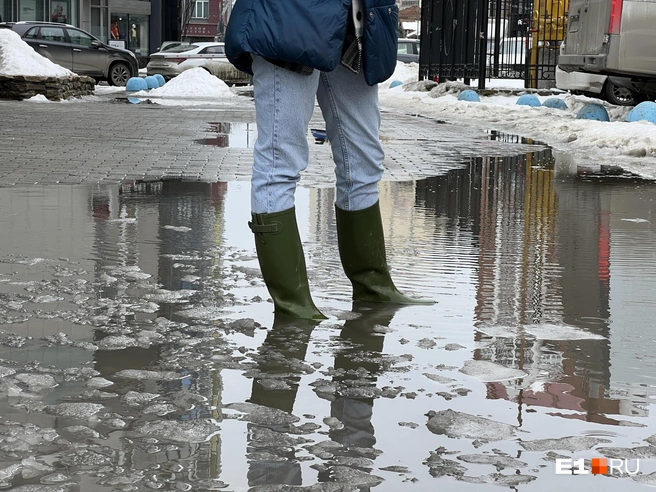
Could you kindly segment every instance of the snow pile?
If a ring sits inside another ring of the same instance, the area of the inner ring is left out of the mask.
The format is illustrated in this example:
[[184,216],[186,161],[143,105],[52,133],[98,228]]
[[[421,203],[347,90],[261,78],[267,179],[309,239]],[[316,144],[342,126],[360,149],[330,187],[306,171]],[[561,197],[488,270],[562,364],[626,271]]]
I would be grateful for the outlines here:
[[200,67],[196,67],[185,71],[172,79],[163,86],[149,91],[141,91],[133,94],[134,97],[145,97],[192,98],[229,98],[236,97],[225,82]]
[[[473,88],[456,81],[441,84],[429,91],[413,90],[422,84],[407,84],[389,89],[389,81],[406,78],[417,81],[418,73],[410,74],[409,67],[399,65],[417,65],[398,63],[396,72],[389,80],[379,85],[379,95],[381,106],[403,112],[433,117],[459,124],[464,122],[486,130],[498,130],[534,139],[547,144],[556,149],[565,151],[584,161],[620,165],[627,170],[649,178],[656,177],[656,125],[642,121],[630,123],[624,121],[631,108],[611,105],[599,99],[571,95],[564,92],[558,95],[538,96],[540,102],[552,97],[559,97],[567,103],[569,110],[522,106],[516,105],[521,89],[513,95],[498,94],[490,96],[481,96],[481,102],[457,101],[460,89]],[[611,122],[576,119],[577,112],[587,103],[602,104],[608,111]],[[515,81],[491,81],[486,87],[501,88],[510,88]]]
[[392,76],[386,81],[382,83],[389,87],[389,83],[396,80],[400,81],[404,83],[409,82],[416,82],[418,79],[419,63],[409,63],[397,62],[396,68]]
[[38,94],[30,98],[24,100],[29,102],[44,103],[49,103],[53,101],[48,100],[43,94]]
[[21,39],[19,35],[10,29],[0,29],[0,75],[13,75],[32,76],[55,77],[67,77],[77,75],[72,72],[52,62],[46,58],[40,55],[31,47]]

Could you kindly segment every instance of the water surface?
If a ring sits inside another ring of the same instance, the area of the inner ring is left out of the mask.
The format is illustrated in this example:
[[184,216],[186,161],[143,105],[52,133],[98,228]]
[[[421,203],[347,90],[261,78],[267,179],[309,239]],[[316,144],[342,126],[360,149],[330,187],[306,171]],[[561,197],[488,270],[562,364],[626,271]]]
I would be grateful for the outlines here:
[[[248,184],[159,182],[95,187],[16,187],[3,189],[0,203],[0,483],[5,489],[39,483],[39,490],[286,490],[282,486],[315,486],[314,490],[477,490],[501,486],[522,490],[637,490],[655,482],[656,458],[656,427],[651,406],[654,398],[656,257],[653,226],[656,189],[651,182],[557,177],[549,149],[515,158],[479,158],[437,177],[416,181],[381,183],[381,202],[391,272],[401,291],[437,300],[434,306],[353,305],[337,252],[332,188],[299,188],[296,200],[315,302],[331,318],[319,324],[276,319],[260,276],[250,230]],[[555,458],[640,457],[641,478],[555,475]]]

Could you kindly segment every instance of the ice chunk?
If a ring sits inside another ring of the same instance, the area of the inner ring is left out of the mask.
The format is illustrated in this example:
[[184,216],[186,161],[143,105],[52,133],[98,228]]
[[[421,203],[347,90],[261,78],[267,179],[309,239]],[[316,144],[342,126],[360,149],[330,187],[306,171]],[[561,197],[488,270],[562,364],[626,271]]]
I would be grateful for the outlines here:
[[88,418],[93,416],[105,408],[103,404],[89,403],[63,403],[56,405],[49,405],[44,408],[47,413],[63,417]]
[[643,475],[631,476],[632,479],[636,482],[643,485],[652,486],[656,486],[656,472],[654,472],[649,474]]
[[174,380],[183,378],[186,376],[172,371],[154,371],[130,369],[122,370],[116,373],[115,376],[129,379],[148,380]]
[[475,377],[485,382],[503,381],[522,378],[527,376],[526,373],[517,369],[510,368],[490,361],[478,360],[470,360],[465,362],[464,366],[459,370],[464,374]]
[[515,435],[516,427],[511,425],[468,414],[451,410],[446,410],[438,412],[428,412],[429,419],[426,425],[430,431],[436,434],[442,434],[454,438],[468,438],[494,441],[508,439]]
[[8,367],[0,366],[0,378],[12,375],[16,373],[16,370],[13,369]]
[[278,409],[250,403],[245,403],[238,402],[225,405],[224,408],[238,411],[244,413],[241,419],[262,425],[282,425],[294,423],[300,421],[299,417],[293,415],[287,412]]
[[92,388],[100,388],[110,386],[114,384],[113,382],[106,379],[102,377],[94,377],[87,381],[86,386]]
[[458,459],[468,463],[481,464],[488,464],[493,465],[498,468],[520,468],[528,466],[526,463],[508,456],[503,456],[487,454],[468,454],[466,455],[461,455],[457,457]]
[[220,427],[215,421],[207,419],[195,419],[197,420],[179,421],[151,421],[142,423],[136,426],[136,430],[142,434],[160,439],[186,443],[197,443],[207,441],[214,435],[220,431]]
[[56,387],[58,384],[54,378],[50,375],[44,374],[29,374],[23,373],[15,376],[15,379],[27,386],[30,392],[39,392]]
[[13,464],[6,467],[0,469],[0,483],[4,483],[9,482],[12,478],[20,473],[23,467],[21,464]]
[[571,452],[575,452],[592,449],[595,446],[601,443],[608,443],[612,441],[600,438],[577,436],[571,436],[567,437],[550,439],[542,439],[530,441],[524,441],[520,443],[524,448],[530,451],[540,451],[563,450],[567,450]]
[[521,335],[528,335],[540,340],[602,340],[606,338],[578,327],[562,324],[546,324],[535,324],[519,326],[515,327],[511,326],[482,326],[475,328],[479,331],[489,336],[499,338],[515,338]]
[[559,325],[555,324],[535,324],[533,325],[526,325],[523,327],[526,332],[540,340],[603,340],[606,338],[578,327],[563,324]]

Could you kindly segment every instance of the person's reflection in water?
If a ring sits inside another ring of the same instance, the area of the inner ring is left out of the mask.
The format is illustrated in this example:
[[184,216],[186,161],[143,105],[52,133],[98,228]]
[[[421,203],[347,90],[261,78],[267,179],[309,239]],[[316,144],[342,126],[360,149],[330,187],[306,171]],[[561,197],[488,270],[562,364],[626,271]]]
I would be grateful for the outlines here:
[[[258,360],[258,375],[254,377],[250,403],[261,405],[292,413],[298,389],[299,382],[303,373],[310,372],[304,362],[311,333],[320,321],[297,319],[276,315],[273,325],[259,351]],[[279,441],[263,428],[249,423],[248,432],[250,441],[248,447],[249,459],[248,486],[275,485],[302,485],[302,480],[300,463],[295,460],[295,450],[281,439],[286,435],[281,433]]]
[[[376,441],[372,420],[374,398],[370,389],[375,388],[381,369],[380,358],[384,343],[384,336],[380,331],[381,327],[388,327],[401,305],[359,302],[355,301],[351,311],[361,314],[358,318],[346,321],[340,334],[345,347],[335,355],[334,368],[338,375],[332,379],[343,389],[339,390],[336,397],[331,403],[331,415],[342,423],[329,431],[330,438],[344,447],[342,452],[345,456],[374,458],[379,452],[374,449]],[[319,481],[332,481],[328,473],[320,473]],[[362,396],[342,396],[345,390]],[[361,487],[361,491],[368,491],[371,487]]]

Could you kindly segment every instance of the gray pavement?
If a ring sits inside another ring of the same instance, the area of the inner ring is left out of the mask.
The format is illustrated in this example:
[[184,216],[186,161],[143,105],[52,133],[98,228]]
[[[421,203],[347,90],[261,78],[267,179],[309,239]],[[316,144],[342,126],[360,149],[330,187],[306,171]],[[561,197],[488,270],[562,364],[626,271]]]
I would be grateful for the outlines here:
[[[210,182],[249,179],[253,144],[256,135],[254,106],[251,98],[243,96],[229,105],[199,105],[173,106],[144,102],[137,104],[128,103],[126,98],[110,95],[87,100],[57,103],[41,103],[0,100],[0,147],[3,151],[0,166],[0,186],[27,184],[103,184],[130,181],[152,181],[174,179]],[[518,144],[516,138],[492,140],[489,134],[463,125],[448,124],[419,116],[383,111],[381,136],[386,152],[384,179],[400,181],[438,175],[480,156],[504,156],[524,153],[537,147]],[[302,180],[301,185],[326,185],[332,182],[333,170],[329,145],[316,145],[309,131],[310,165]],[[323,121],[318,108],[309,126],[323,128]],[[229,136],[217,134],[218,123],[231,123]]]

